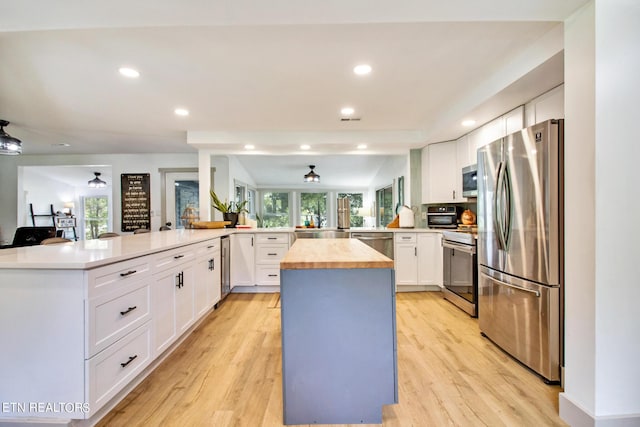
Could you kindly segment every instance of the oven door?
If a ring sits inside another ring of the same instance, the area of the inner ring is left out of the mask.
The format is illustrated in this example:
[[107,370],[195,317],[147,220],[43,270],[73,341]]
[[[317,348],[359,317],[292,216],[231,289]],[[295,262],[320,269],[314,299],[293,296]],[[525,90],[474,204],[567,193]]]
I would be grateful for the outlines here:
[[456,243],[447,240],[443,240],[443,279],[445,290],[444,292],[445,298],[452,302],[472,316],[477,317],[477,301],[478,297],[477,284],[477,267],[476,250],[475,246]]

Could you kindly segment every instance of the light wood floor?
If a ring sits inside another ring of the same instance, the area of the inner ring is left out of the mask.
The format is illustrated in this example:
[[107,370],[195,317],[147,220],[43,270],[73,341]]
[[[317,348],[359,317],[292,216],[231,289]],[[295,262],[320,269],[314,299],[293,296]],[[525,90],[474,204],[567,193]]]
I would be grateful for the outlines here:
[[[383,426],[566,426],[558,415],[558,395],[561,387],[545,385],[538,377],[516,362],[480,335],[477,321],[444,300],[438,291],[397,294],[397,320],[399,387],[399,404],[383,407]],[[145,380],[103,419],[98,426],[282,426],[282,408],[280,321],[277,294],[230,294],[217,311],[212,312],[190,337]]]

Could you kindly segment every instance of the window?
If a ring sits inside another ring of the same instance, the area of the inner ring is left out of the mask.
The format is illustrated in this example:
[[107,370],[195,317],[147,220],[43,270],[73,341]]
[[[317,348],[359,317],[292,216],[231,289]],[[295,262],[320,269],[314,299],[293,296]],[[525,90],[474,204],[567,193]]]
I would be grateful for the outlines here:
[[361,215],[364,201],[363,193],[338,193],[338,198],[348,198],[350,201],[350,227],[362,227],[364,224],[364,217]]
[[289,216],[290,212],[289,205],[289,192],[264,192],[262,198],[262,227],[289,227],[290,223]]
[[84,200],[84,233],[83,233],[85,240],[91,239],[95,239],[102,233],[109,231],[109,203],[108,196],[96,196],[92,197],[85,197]]
[[313,222],[316,227],[327,227],[327,193],[300,193],[300,224],[307,225],[306,221]]
[[376,191],[376,206],[377,210],[376,215],[376,225],[382,227],[386,226],[393,220],[394,216],[393,202],[392,193],[392,185],[387,187],[383,188]]

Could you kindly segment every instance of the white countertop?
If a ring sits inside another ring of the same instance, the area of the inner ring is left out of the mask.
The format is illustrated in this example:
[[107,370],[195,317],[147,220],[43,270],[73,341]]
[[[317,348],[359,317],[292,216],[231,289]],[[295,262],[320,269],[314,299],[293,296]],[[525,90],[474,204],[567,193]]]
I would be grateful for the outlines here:
[[[289,227],[285,228],[221,229],[177,230],[162,231],[134,235],[130,234],[119,237],[104,239],[97,239],[50,245],[42,245],[4,249],[0,250],[0,269],[89,269],[166,250],[200,242],[218,237],[235,233],[288,233],[295,232],[296,228]],[[405,228],[351,228],[343,231],[352,232],[441,232],[441,230],[433,229]],[[324,230],[336,230],[329,228],[319,229],[296,229],[313,231]]]

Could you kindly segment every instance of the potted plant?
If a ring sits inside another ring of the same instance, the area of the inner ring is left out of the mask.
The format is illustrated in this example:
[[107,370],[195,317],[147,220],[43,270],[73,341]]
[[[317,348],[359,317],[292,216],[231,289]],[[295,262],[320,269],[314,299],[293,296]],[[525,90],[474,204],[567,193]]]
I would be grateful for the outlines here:
[[238,215],[241,213],[248,213],[248,210],[246,208],[247,201],[246,200],[242,202],[238,203],[234,201],[227,202],[226,198],[223,203],[212,189],[210,193],[212,201],[212,207],[221,212],[223,216],[224,221],[230,221],[231,223],[225,226],[228,228],[232,228],[235,227],[238,221]]

